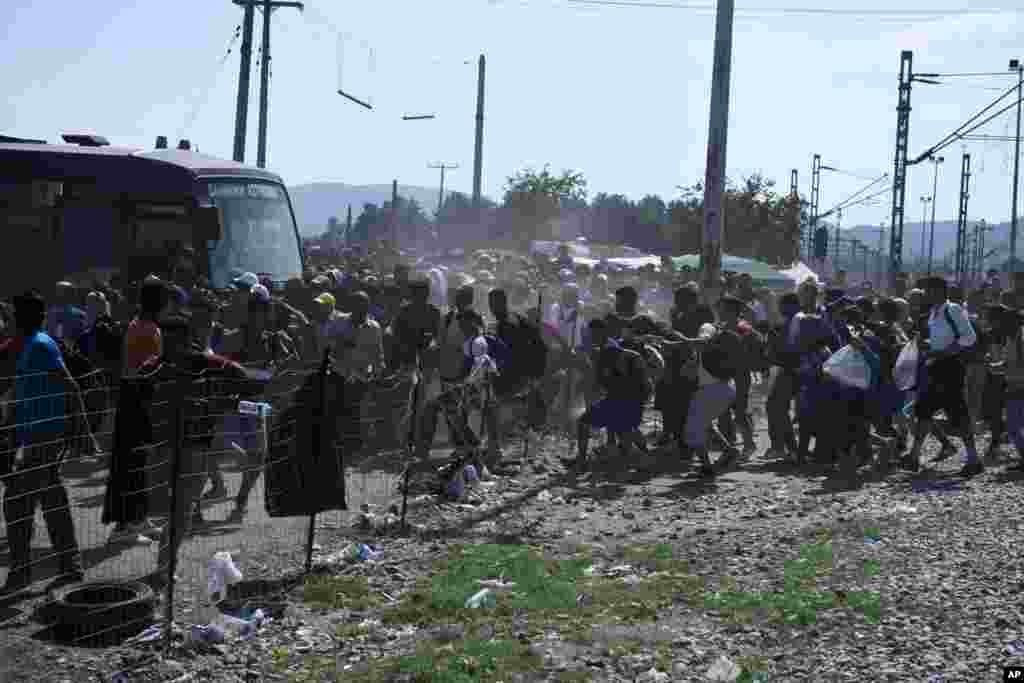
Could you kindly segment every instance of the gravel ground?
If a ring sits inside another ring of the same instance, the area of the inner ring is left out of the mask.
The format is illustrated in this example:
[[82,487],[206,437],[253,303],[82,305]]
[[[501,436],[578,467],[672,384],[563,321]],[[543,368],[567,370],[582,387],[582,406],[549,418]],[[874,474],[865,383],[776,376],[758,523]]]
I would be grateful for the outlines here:
[[[597,575],[619,576],[631,546],[667,543],[709,590],[780,590],[786,564],[817,539],[831,538],[832,567],[815,579],[820,590],[877,592],[881,600],[881,618],[876,624],[849,608],[822,609],[813,625],[780,624],[757,612],[742,620],[679,600],[659,611],[656,620],[641,624],[599,623],[585,643],[556,637],[538,638],[530,646],[543,657],[545,669],[535,680],[703,681],[715,660],[760,661],[773,681],[1001,681],[1003,665],[1024,663],[1007,645],[1024,636],[1024,613],[1019,602],[1022,577],[1019,478],[997,462],[983,475],[959,485],[949,484],[961,463],[951,460],[915,475],[895,471],[884,477],[864,470],[852,481],[810,466],[799,470],[757,455],[711,481],[698,480],[690,465],[669,454],[598,460],[588,476],[570,476],[558,460],[569,451],[565,440],[549,439],[531,447],[531,455],[509,474],[481,484],[463,503],[445,503],[425,494],[412,495],[409,516],[416,532],[406,538],[359,528],[359,512],[322,515],[317,532],[317,559],[322,562],[353,540],[367,540],[382,549],[379,561],[331,566],[333,574],[365,576],[373,596],[386,606],[398,603],[455,543],[524,541],[543,548],[550,558],[570,558],[582,544],[592,548]],[[451,639],[465,634],[442,625],[422,628],[380,625],[380,608],[312,609],[303,604],[298,588],[273,600],[288,606],[253,639],[200,651],[180,645],[156,662],[147,648],[127,645],[101,650],[67,648],[40,640],[29,622],[1,605],[0,681],[109,681],[116,670],[131,671],[130,681],[218,681],[302,680],[303,655],[329,657],[353,672],[376,658],[411,652],[424,638]],[[240,550],[247,578],[280,578],[298,559],[280,551],[283,542],[258,543],[228,534],[202,545],[194,565],[211,550]],[[393,472],[355,475],[350,485],[351,500],[384,519],[395,498]],[[654,569],[633,563],[627,574],[640,582],[655,580]],[[185,626],[204,616],[199,602],[178,611]],[[338,630],[362,624],[367,637],[337,637]],[[623,655],[622,642],[642,645]],[[288,666],[274,666],[288,652]],[[573,670],[585,678],[565,678]]]

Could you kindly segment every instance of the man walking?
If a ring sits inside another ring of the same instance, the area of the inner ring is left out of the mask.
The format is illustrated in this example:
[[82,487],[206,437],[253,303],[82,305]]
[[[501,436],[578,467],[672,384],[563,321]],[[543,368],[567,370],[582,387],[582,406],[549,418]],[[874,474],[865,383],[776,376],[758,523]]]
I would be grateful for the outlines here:
[[[31,546],[36,505],[41,506],[60,572],[50,588],[84,580],[82,561],[75,535],[68,492],[60,477],[60,466],[70,437],[76,434],[89,435],[84,403],[80,389],[68,370],[55,341],[43,331],[46,319],[46,303],[39,293],[29,292],[15,299],[15,322],[20,336],[14,339],[12,353],[17,354],[14,396],[16,444],[22,456],[15,454],[4,497],[4,513],[7,524],[11,561],[9,574],[0,596],[13,597],[29,587],[32,575]],[[69,402],[72,413],[71,420],[66,417]]]

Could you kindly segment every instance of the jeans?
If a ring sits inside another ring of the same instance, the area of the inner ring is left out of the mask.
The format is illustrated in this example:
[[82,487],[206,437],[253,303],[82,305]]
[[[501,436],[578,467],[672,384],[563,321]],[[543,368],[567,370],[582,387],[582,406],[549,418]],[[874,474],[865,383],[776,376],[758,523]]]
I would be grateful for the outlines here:
[[11,559],[10,574],[14,581],[29,580],[31,576],[31,544],[34,533],[34,518],[36,505],[41,507],[53,549],[57,557],[60,574],[81,572],[82,561],[75,535],[68,492],[60,476],[60,469],[65,441],[59,441],[25,445],[23,463],[5,480],[4,508]]
[[1007,421],[1007,430],[1010,437],[1019,453],[1024,454],[1024,396],[1020,396],[1007,399],[1006,403]]
[[787,448],[795,451],[797,446],[795,434],[790,414],[791,405],[798,394],[800,386],[797,372],[793,370],[777,369],[778,374],[770,394],[767,399],[766,408],[772,449],[781,450]]
[[709,430],[713,422],[729,409],[736,397],[736,390],[730,382],[716,382],[699,388],[690,403],[684,430],[685,444],[691,448],[702,449],[706,447]]

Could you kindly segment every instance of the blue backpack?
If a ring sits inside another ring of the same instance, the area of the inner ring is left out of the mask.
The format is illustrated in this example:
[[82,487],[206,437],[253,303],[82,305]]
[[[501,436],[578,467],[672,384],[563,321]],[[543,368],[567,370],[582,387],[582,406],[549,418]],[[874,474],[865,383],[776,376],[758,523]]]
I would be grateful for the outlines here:
[[[511,349],[504,341],[497,337],[492,335],[484,335],[488,348],[487,353],[495,363],[500,373],[503,372],[510,366],[512,360]],[[472,369],[473,361],[471,358],[466,358],[467,372]]]

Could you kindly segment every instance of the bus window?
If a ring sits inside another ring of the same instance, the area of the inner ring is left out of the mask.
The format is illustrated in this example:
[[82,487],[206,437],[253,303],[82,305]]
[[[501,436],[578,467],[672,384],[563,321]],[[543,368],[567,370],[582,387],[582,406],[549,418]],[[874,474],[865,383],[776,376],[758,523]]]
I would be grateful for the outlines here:
[[208,187],[210,199],[223,213],[222,239],[212,247],[210,256],[212,285],[223,288],[229,284],[232,270],[268,274],[272,280],[283,282],[302,273],[300,250],[292,214],[285,191],[281,186],[267,182],[210,181]]

